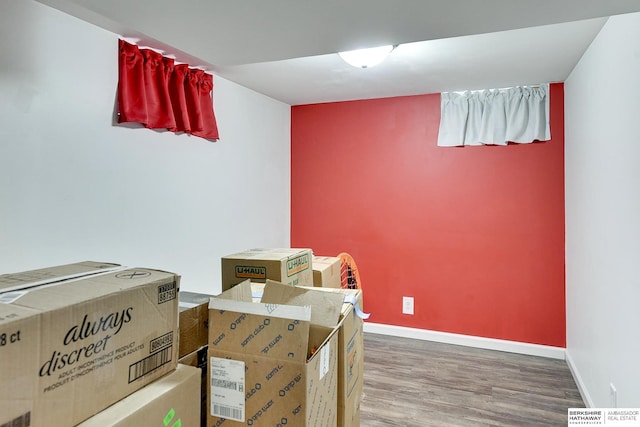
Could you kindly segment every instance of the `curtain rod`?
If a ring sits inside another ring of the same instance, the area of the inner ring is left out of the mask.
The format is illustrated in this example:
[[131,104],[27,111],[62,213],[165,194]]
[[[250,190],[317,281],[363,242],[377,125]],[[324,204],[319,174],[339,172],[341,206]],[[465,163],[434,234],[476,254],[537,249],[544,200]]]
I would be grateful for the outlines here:
[[500,88],[482,89],[466,90],[454,91],[442,92],[445,93],[454,93],[463,94],[469,92],[495,91],[504,92],[518,87],[536,89],[540,89],[542,85],[540,84],[536,84],[538,85],[526,85],[507,87]]

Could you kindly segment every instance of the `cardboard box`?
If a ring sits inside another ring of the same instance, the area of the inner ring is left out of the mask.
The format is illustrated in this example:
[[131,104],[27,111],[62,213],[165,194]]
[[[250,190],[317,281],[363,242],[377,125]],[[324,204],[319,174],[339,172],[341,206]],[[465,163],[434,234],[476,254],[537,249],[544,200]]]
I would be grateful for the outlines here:
[[27,288],[55,282],[67,280],[115,270],[123,268],[119,264],[86,261],[77,263],[56,266],[22,272],[0,275],[0,292],[4,293],[15,290],[23,290]]
[[268,249],[252,249],[247,251],[226,256],[221,258],[222,280],[222,290],[224,291],[245,280],[264,283],[268,279],[295,286],[313,286],[312,259],[312,249],[298,249],[294,248]]
[[208,339],[208,308],[209,300],[212,295],[181,291],[179,294],[179,358],[180,358],[196,351],[202,347],[207,345]]
[[[360,405],[363,391],[364,363],[364,349],[363,320],[357,315],[353,304],[345,302],[342,318],[339,329],[339,343],[338,370],[339,374],[338,385],[338,427],[359,427]],[[355,297],[359,302],[359,306],[362,307],[361,290],[349,290],[358,293]]]
[[[364,388],[364,321],[356,312],[356,304],[361,310],[363,302],[361,289],[315,288],[304,287],[302,288],[326,292],[334,292],[342,295],[344,299],[338,327],[338,394],[337,398],[338,412],[338,427],[356,427],[360,425],[360,409]],[[251,283],[253,301],[260,301],[264,292],[265,283]]]
[[362,290],[356,289],[311,288],[320,291],[337,293],[344,296],[345,302],[342,307],[338,338],[338,393],[337,397],[338,415],[338,427],[359,427],[360,406],[363,390],[364,360],[364,350],[363,319],[357,315],[354,304],[363,307]]
[[201,369],[190,366],[178,364],[176,370],[147,385],[78,425],[78,427],[103,427],[107,426],[116,427],[164,426],[181,426],[190,427],[197,426],[199,422],[200,405]]
[[208,382],[207,373],[208,347],[205,345],[199,349],[179,359],[179,364],[181,364],[199,368],[201,372],[200,405],[200,427],[206,427],[207,421],[207,402]]
[[[337,396],[338,416],[338,427],[356,427],[360,425],[360,408],[363,392],[364,364],[364,350],[363,319],[356,314],[355,305],[361,308],[363,304],[363,295],[360,289],[313,288],[309,289],[341,294],[346,302],[343,303],[340,319],[338,338],[338,392]],[[258,302],[262,299],[265,284],[259,283],[251,283],[253,301]]]
[[313,280],[313,286],[320,287],[341,288],[341,261],[339,257],[317,256],[313,256],[312,260]]
[[262,425],[321,426],[335,426],[337,422],[337,364],[338,342],[337,330],[343,298],[339,295],[315,292],[267,280],[261,303],[252,302],[251,285],[248,280],[210,300],[209,376],[210,384],[207,427],[220,426]]
[[25,281],[21,287],[14,284],[9,292],[0,290],[0,346],[0,426],[6,423],[57,426],[75,425],[165,374],[174,370],[177,364],[178,338],[178,302],[179,276],[172,273],[146,269],[126,269],[97,274],[85,277],[34,285],[34,281]]

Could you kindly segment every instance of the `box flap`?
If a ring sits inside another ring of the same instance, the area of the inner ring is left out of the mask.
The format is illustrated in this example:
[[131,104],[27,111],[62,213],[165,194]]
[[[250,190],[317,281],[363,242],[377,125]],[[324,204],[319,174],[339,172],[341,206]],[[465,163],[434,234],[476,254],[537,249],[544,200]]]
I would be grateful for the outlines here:
[[334,288],[324,288],[305,286],[301,286],[298,288],[312,290],[322,292],[332,293],[336,294],[340,294],[344,296],[346,301],[348,295],[350,297],[354,297],[357,299],[361,298],[362,293],[362,289],[356,289]]
[[281,318],[309,322],[311,318],[311,308],[307,306],[301,306],[277,304],[257,303],[252,302],[231,300],[217,297],[212,297],[209,303],[209,310],[229,311],[254,315]]
[[[306,360],[309,338],[309,333],[311,314],[311,308],[302,306],[258,303],[251,302],[251,283],[246,281],[228,290],[219,296],[211,298],[209,305],[210,334],[209,345],[217,350],[233,353],[254,354],[260,354],[271,358],[295,361],[302,363]],[[248,297],[249,301],[232,299],[235,295],[240,298]]]
[[303,288],[291,286],[270,280],[267,280],[262,297],[261,302],[268,304],[282,304],[302,306],[307,306],[311,307],[311,324],[332,328],[338,324],[344,299],[342,295],[336,293],[322,292],[318,292],[313,289]]
[[247,279],[228,289],[216,297],[221,299],[241,301],[250,302],[252,301],[252,296],[251,283],[249,279]]
[[[366,321],[370,316],[370,314],[363,312],[363,294],[361,289],[353,289],[333,288],[315,287],[311,287],[301,286],[301,288],[314,290],[322,292],[329,292],[336,293],[340,294],[344,296],[344,302],[346,306],[348,304],[353,306],[357,316]],[[343,315],[345,310],[343,307]]]

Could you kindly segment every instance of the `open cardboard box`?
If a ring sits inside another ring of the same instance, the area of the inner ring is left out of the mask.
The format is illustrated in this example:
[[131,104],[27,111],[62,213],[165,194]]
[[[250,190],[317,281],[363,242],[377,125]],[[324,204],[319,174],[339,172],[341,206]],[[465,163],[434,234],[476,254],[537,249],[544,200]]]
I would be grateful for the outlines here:
[[338,394],[337,398],[338,414],[338,427],[358,427],[360,423],[360,405],[363,393],[364,365],[364,349],[363,320],[365,316],[360,309],[363,305],[363,295],[361,289],[319,288],[310,288],[322,292],[330,292],[343,295],[345,301],[342,308],[338,338]]
[[257,303],[252,301],[251,283],[247,280],[211,299],[209,305],[210,332],[209,341],[209,376],[210,382],[208,426],[273,425],[318,426],[335,426],[337,422],[337,379],[338,327],[344,296],[294,287],[269,280],[265,285],[261,301]]
[[[338,392],[337,396],[338,418],[338,427],[358,427],[360,423],[360,405],[363,394],[364,362],[364,350],[363,319],[365,315],[361,310],[363,304],[363,295],[361,289],[350,289],[318,287],[301,287],[315,291],[336,293],[342,295],[344,299],[338,327]],[[263,296],[265,284],[251,282],[253,300],[258,303]],[[356,311],[356,307],[361,309]]]

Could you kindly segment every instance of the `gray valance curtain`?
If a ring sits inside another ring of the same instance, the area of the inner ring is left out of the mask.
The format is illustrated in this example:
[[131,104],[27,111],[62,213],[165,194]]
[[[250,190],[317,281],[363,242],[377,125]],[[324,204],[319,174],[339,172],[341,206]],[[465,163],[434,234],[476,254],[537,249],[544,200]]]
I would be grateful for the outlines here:
[[506,145],[510,142],[519,143],[529,143],[535,141],[546,141],[551,139],[549,123],[549,84],[537,86],[523,86],[501,89],[460,92],[446,92],[441,94],[441,119],[438,140],[438,146],[446,147],[472,145]]

